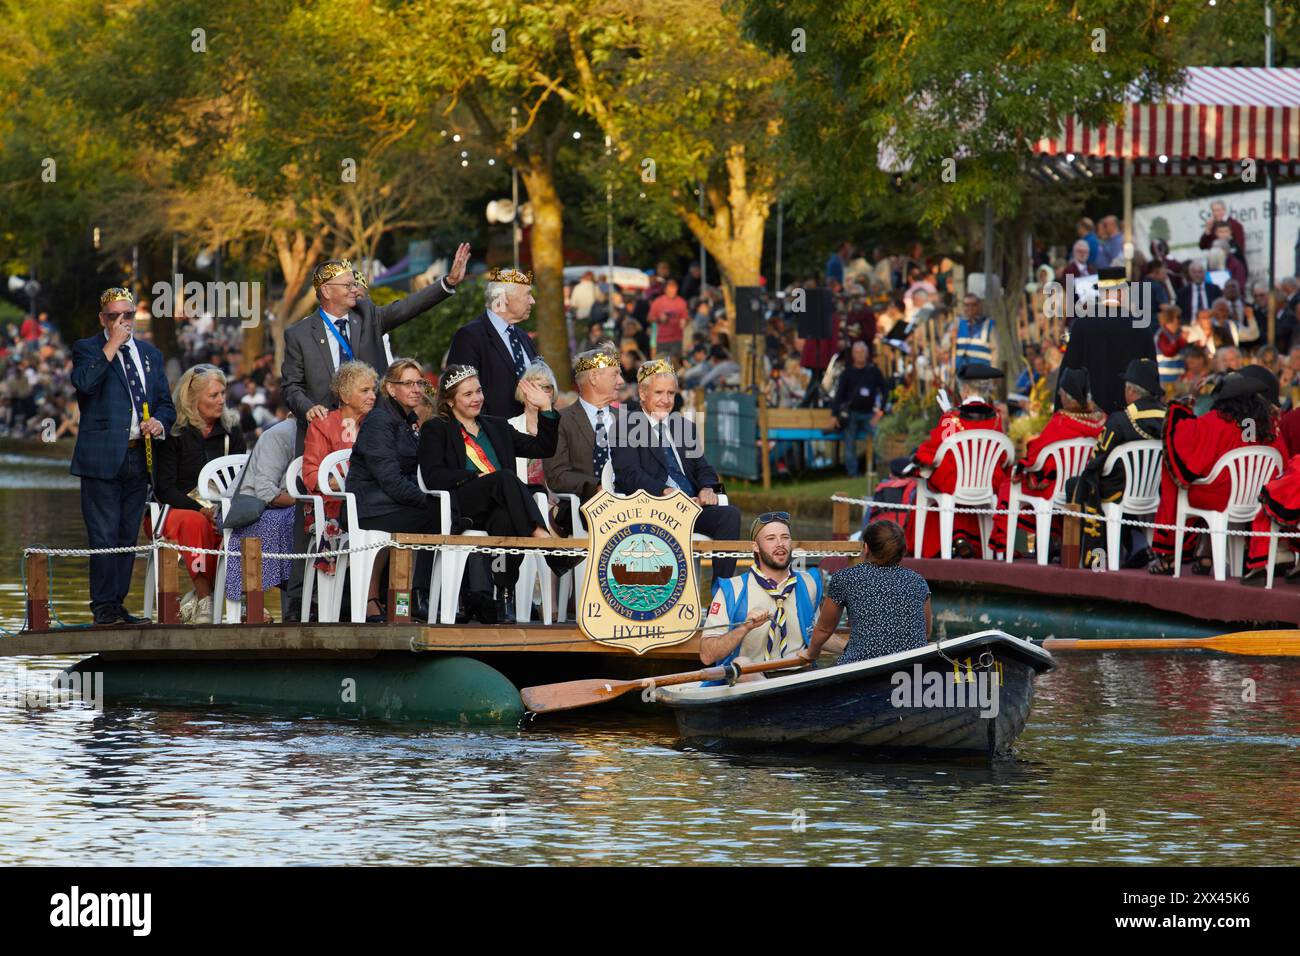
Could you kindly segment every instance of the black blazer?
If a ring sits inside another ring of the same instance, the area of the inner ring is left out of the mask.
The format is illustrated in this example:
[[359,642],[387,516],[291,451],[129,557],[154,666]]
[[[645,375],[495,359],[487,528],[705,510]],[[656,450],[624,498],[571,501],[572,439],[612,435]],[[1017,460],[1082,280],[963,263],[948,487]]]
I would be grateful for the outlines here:
[[[436,490],[452,490],[478,477],[481,473],[466,468],[466,447],[457,420],[445,420],[436,416],[426,421],[421,430],[418,453],[419,467],[427,487]],[[501,463],[502,470],[514,474],[515,458],[547,458],[554,455],[557,443],[559,416],[553,412],[538,414],[538,433],[535,437],[515,429],[506,419],[481,413],[477,422],[487,435]]]
[[[1095,404],[1108,415],[1125,409],[1123,376],[1131,360],[1141,358],[1156,359],[1154,340],[1156,322],[1151,318],[1139,328],[1134,319],[1126,316],[1084,316],[1075,319],[1069,328],[1069,338],[1060,369],[1087,369],[1090,392]],[[1057,390],[1054,407],[1060,409],[1060,394]]]
[[[1188,325],[1194,321],[1196,317],[1191,311],[1191,302],[1192,288],[1189,280],[1176,293],[1177,299],[1176,303],[1181,312],[1181,320],[1184,325]],[[1214,301],[1220,297],[1222,293],[1220,287],[1211,283],[1207,279],[1204,283],[1205,287],[1206,299],[1208,303],[1207,307],[1213,305]]]
[[414,412],[408,413],[390,397],[383,395],[362,421],[350,459],[346,489],[357,496],[358,518],[362,520],[398,511],[403,507],[426,508],[427,495],[420,491],[416,477],[418,438],[413,426],[418,420]]
[[[237,423],[228,433],[219,422],[206,439],[193,425],[184,425],[179,434],[169,433],[165,441],[153,442],[157,478],[155,493],[159,501],[172,507],[187,510],[201,510],[200,505],[187,495],[197,486],[199,474],[207,463],[226,454],[242,454],[247,451],[243,431]],[[229,437],[228,451],[225,443]]]
[[[612,441],[611,456],[615,477],[615,491],[620,494],[630,494],[642,489],[658,497],[668,485],[668,472],[661,456],[663,450],[658,446],[626,447],[627,436],[619,430]],[[723,486],[716,471],[703,455],[692,457],[680,446],[678,450],[684,472],[698,490],[706,487],[722,493]],[[683,434],[689,447],[697,447],[698,434],[693,423],[674,412],[669,418],[679,421],[685,432],[679,432],[676,422],[671,426],[674,433]],[[638,431],[638,418],[644,418],[644,412],[637,410],[625,413],[629,429]],[[639,427],[644,428],[646,423],[641,422]]]
[[[514,398],[518,382],[511,353],[484,311],[479,317],[463,326],[454,333],[448,352],[447,363],[470,365],[477,369],[484,394],[483,414],[506,419],[514,417],[523,412],[523,405]],[[526,362],[531,362],[538,354],[529,336],[519,329]]]

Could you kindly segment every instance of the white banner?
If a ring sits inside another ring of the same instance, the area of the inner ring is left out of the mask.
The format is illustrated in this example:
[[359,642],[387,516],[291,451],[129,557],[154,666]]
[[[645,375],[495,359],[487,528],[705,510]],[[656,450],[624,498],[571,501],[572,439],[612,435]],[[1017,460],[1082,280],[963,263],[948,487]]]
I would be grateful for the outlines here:
[[[1255,189],[1237,193],[1138,207],[1134,211],[1134,240],[1136,249],[1149,258],[1150,240],[1159,237],[1168,243],[1171,257],[1180,261],[1198,259],[1203,262],[1208,251],[1197,247],[1210,215],[1210,204],[1215,198],[1224,202],[1230,217],[1239,220],[1244,228],[1246,243],[1245,254],[1251,283],[1267,284],[1268,208],[1268,189]],[[1300,185],[1278,186],[1276,193],[1278,212],[1275,255],[1275,275],[1277,280],[1297,274],[1297,246],[1300,241]]]

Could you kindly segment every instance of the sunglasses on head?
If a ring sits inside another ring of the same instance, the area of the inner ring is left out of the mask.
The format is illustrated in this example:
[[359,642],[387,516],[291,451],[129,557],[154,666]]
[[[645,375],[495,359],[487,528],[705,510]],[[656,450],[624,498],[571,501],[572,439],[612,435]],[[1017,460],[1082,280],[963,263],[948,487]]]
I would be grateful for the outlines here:
[[776,521],[783,522],[789,524],[791,520],[790,513],[783,511],[778,512],[770,512],[759,515],[757,520],[760,524],[764,524]]

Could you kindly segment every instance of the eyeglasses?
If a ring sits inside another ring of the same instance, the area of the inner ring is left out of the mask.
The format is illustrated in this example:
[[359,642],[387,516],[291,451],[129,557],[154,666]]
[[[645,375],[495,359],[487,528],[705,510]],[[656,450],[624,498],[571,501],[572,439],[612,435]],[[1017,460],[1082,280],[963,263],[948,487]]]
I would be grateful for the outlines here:
[[327,286],[342,287],[349,291],[359,290],[362,286],[357,281],[354,280],[343,283],[333,282],[325,282],[322,287]]
[[409,387],[422,385],[426,384],[423,379],[417,379],[415,380],[401,380],[393,382],[391,384],[402,387]]
[[134,316],[136,309],[129,309],[131,310],[117,311],[106,311],[101,314],[112,317],[115,320],[122,317]]

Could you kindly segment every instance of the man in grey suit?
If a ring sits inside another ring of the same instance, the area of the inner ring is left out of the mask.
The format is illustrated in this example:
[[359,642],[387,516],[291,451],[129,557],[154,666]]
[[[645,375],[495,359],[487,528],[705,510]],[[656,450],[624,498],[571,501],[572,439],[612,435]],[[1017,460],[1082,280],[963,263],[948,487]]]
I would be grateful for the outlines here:
[[382,376],[387,364],[383,336],[453,295],[457,284],[464,278],[471,250],[468,243],[460,244],[448,274],[438,282],[386,306],[376,306],[370,298],[360,296],[361,287],[349,262],[335,259],[319,265],[312,275],[319,307],[315,313],[290,326],[285,333],[285,352],[281,370],[282,394],[286,404],[299,421],[299,453],[308,423],[327,414],[338,402],[329,387],[339,364],[352,358],[368,363]]
[[[284,401],[297,420],[296,455],[302,455],[308,423],[324,416],[338,404],[338,397],[331,392],[331,382],[340,364],[354,358],[370,365],[381,378],[388,364],[382,336],[423,313],[455,293],[455,286],[464,278],[470,254],[469,243],[459,245],[448,273],[438,282],[386,306],[376,306],[369,297],[360,295],[363,288],[358,274],[347,260],[330,260],[316,267],[312,277],[319,307],[315,313],[290,326],[285,333],[285,352],[281,370],[281,388]],[[294,561],[285,605],[295,611],[301,604],[303,563]],[[295,553],[306,551],[303,510],[299,504],[295,521]]]
[[[610,456],[609,436],[615,419],[611,406],[622,380],[618,353],[608,343],[603,347],[579,353],[572,368],[580,399],[561,411],[555,455],[542,461],[548,488],[553,492],[572,494],[584,503],[596,494],[601,484],[601,473]],[[561,508],[560,524],[567,527],[571,522],[571,514]]]

